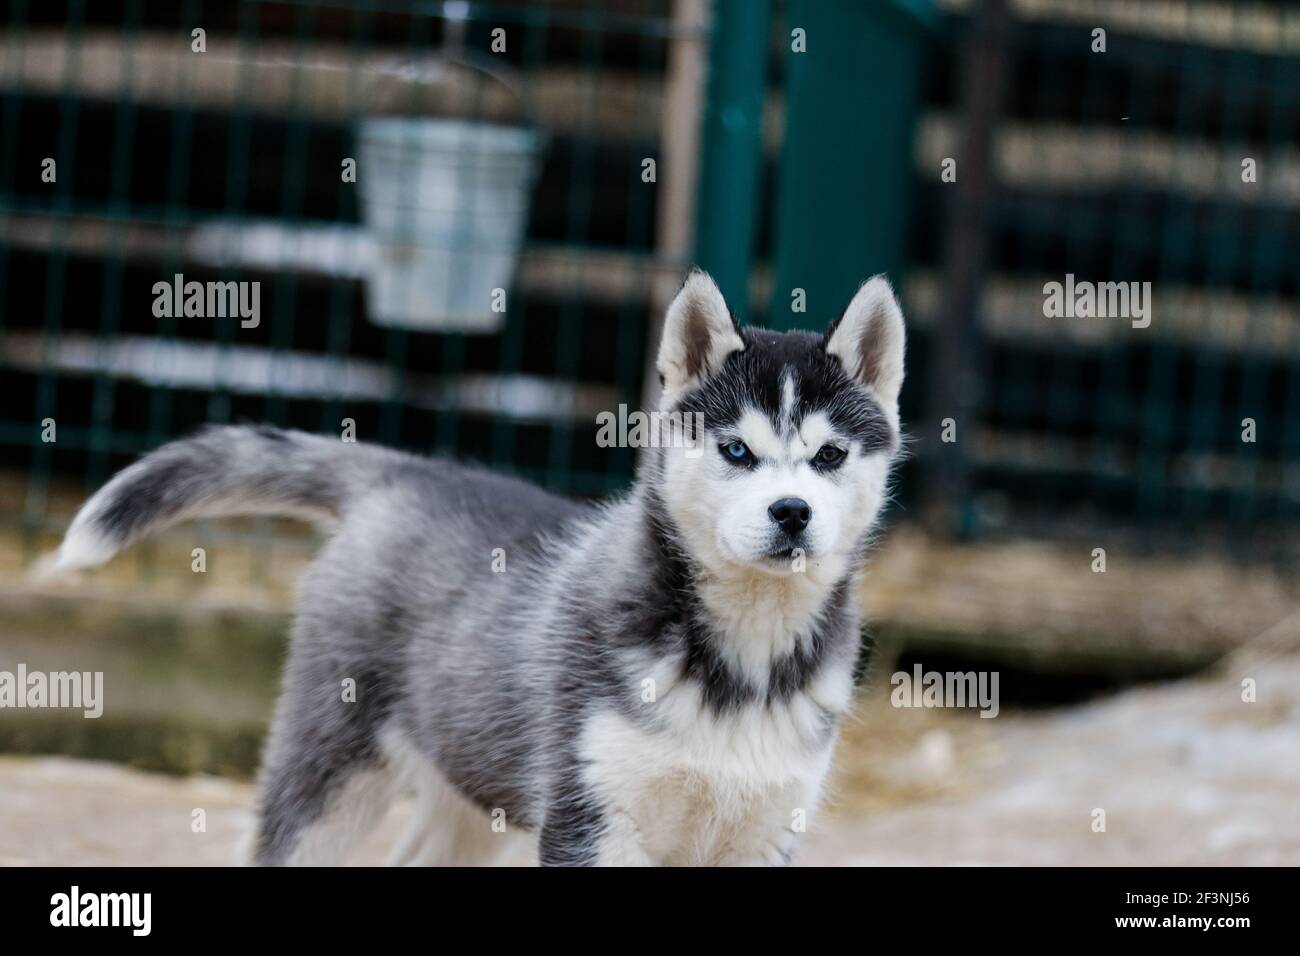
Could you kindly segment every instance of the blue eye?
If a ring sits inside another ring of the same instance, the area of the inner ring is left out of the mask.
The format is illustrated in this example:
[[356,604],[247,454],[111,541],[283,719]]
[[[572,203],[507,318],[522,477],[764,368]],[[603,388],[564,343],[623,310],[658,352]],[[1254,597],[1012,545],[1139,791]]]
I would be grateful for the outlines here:
[[720,450],[725,458],[734,463],[743,464],[752,460],[752,454],[748,448],[743,442],[736,440],[720,446]]
[[814,462],[818,465],[825,468],[833,468],[842,463],[846,456],[846,451],[830,444],[821,447],[814,458]]

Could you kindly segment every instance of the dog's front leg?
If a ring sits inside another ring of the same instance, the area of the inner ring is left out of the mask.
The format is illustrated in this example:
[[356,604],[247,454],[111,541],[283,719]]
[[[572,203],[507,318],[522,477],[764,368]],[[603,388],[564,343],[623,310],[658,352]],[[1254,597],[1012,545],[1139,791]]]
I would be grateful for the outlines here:
[[720,856],[718,863],[725,866],[784,866],[789,865],[816,803],[817,786],[795,784],[784,787],[755,804],[748,819]]
[[645,849],[642,837],[635,823],[628,814],[614,811],[606,813],[605,825],[599,841],[596,862],[600,866],[645,867],[656,865]]
[[627,814],[599,806],[589,799],[554,804],[547,812],[540,836],[539,859],[542,866],[653,866],[654,862],[644,848],[638,828]]
[[769,828],[756,828],[753,832],[745,834],[724,852],[716,862],[722,866],[790,866],[799,837],[788,825]]

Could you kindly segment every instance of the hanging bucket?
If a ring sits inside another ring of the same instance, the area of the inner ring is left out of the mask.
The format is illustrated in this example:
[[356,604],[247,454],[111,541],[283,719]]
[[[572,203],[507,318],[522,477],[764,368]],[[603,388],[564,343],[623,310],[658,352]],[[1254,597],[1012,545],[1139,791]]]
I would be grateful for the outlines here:
[[517,266],[527,224],[530,195],[536,172],[541,136],[534,128],[469,119],[414,116],[381,116],[362,120],[358,129],[360,199],[363,223],[374,244],[366,295],[370,319],[380,325],[432,331],[491,333],[504,325],[505,296]]

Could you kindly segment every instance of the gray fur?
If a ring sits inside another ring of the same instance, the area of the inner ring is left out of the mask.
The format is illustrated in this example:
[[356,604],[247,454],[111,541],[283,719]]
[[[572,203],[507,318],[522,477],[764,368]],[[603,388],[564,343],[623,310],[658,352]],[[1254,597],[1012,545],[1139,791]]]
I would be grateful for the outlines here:
[[[261,777],[257,860],[268,865],[293,861],[307,830],[337,812],[351,781],[389,776],[394,755],[384,740],[394,736],[435,767],[442,780],[486,813],[503,810],[508,826],[536,833],[543,864],[595,863],[617,834],[612,809],[593,788],[580,741],[594,713],[612,714],[653,736],[665,719],[637,693],[648,668],[670,661],[678,686],[699,688],[704,722],[787,707],[827,671],[851,673],[859,657],[859,617],[851,595],[865,555],[864,537],[845,576],[829,588],[808,632],[770,660],[765,675],[741,672],[722,651],[714,619],[696,589],[703,569],[661,496],[664,451],[650,453],[631,493],[599,509],[557,497],[523,482],[472,467],[299,433],[260,427],[218,427],[165,446],[117,476],[81,510],[60,553],[68,567],[95,563],[159,526],[203,514],[290,513],[329,523],[336,530],[302,580],[289,658]],[[731,353],[707,389],[688,391],[682,399],[724,415],[742,392],[776,416],[781,389],[752,377],[787,372],[804,375],[800,416],[824,405],[829,418],[846,421],[866,454],[897,448],[897,427],[825,357],[823,337],[745,333],[746,352]],[[807,748],[829,748],[840,712],[821,704]],[[765,858],[784,863],[791,849],[783,836]],[[348,677],[356,682],[356,702],[344,702],[341,686]],[[493,572],[494,549],[505,551],[505,573]],[[392,793],[376,789],[372,817]]]

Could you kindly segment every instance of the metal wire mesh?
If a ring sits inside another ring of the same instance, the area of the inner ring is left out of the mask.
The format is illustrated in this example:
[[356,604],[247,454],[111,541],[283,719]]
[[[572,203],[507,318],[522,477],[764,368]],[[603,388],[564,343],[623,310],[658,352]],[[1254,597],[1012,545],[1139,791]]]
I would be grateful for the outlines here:
[[[904,413],[915,438],[900,497],[907,512],[942,501],[965,534],[1123,529],[1178,541],[1212,532],[1245,555],[1290,551],[1300,498],[1300,346],[1297,342],[1297,127],[1300,56],[1293,19],[1280,7],[1171,20],[1137,4],[1014,3],[1005,39],[1006,87],[991,129],[985,219],[965,224],[941,168],[969,141],[962,56],[976,44],[970,3],[893,2],[870,7],[883,18],[903,10],[917,31],[923,75],[908,184],[781,178],[802,146],[783,137],[789,113],[809,106],[788,94],[790,29],[810,16],[805,2],[699,4],[714,20],[684,22],[670,0],[522,3],[307,1],[38,3],[6,3],[0,52],[0,466],[15,479],[3,516],[34,533],[57,530],[67,515],[51,504],[52,487],[94,488],[134,455],[203,423],[248,420],[336,432],[353,422],[357,438],[484,461],[576,494],[600,494],[626,484],[636,452],[596,446],[595,412],[641,402],[660,279],[680,274],[692,251],[664,240],[663,186],[643,178],[646,159],[664,160],[672,128],[735,120],[715,101],[665,107],[673,44],[734,40],[734,17],[770,19],[766,56],[740,79],[760,116],[753,214],[719,217],[706,187],[694,211],[712,247],[742,246],[757,264],[739,309],[756,322],[821,325],[782,317],[780,209],[869,189],[908,196],[902,285],[912,327]],[[449,201],[446,232],[424,229],[418,243],[376,240],[367,198],[366,122],[417,117],[460,123],[460,148],[445,151],[456,188],[431,197],[423,180],[394,180],[389,210],[399,223]],[[498,314],[473,273],[487,211],[477,206],[490,129],[539,133],[522,244]],[[1152,282],[1152,325],[1045,318],[1043,285],[1071,274],[1084,281]],[[181,274],[187,282],[260,282],[260,322],[153,314],[154,286]],[[444,277],[414,303],[427,324],[383,322],[371,297],[379,257],[398,271],[438,244]],[[955,329],[949,256],[958,232],[975,228],[984,259],[975,285],[971,350],[943,352]],[[927,477],[939,466],[954,354],[970,393],[951,464],[962,480],[926,493]],[[466,296],[492,331],[470,331],[447,318]],[[812,40],[807,69],[833,69]],[[704,186],[747,174],[715,168]],[[347,158],[359,161],[357,183],[340,175]],[[1091,49],[1097,26],[1107,28],[1106,52]],[[1257,163],[1256,181],[1242,182],[1244,158]],[[206,51],[193,50],[193,29],[205,30]],[[840,117],[840,123],[871,125],[873,115]]]
[[[595,410],[639,403],[650,275],[683,267],[655,247],[655,186],[642,180],[643,159],[658,157],[667,44],[683,37],[664,2],[620,3],[608,9],[572,3],[150,2],[119,3],[9,4],[4,16],[0,226],[0,371],[7,400],[0,422],[3,467],[26,477],[21,507],[7,511],[29,529],[56,528],[66,515],[50,516],[49,488],[64,479],[92,488],[138,453],[207,422],[251,420],[337,433],[352,422],[357,438],[485,461],[574,493],[602,493],[627,482],[632,450],[595,448]],[[483,223],[510,215],[473,206],[502,192],[475,188],[501,158],[492,135],[538,132],[532,167],[518,178],[527,217],[522,249],[485,249]],[[443,179],[431,196],[428,182],[397,172],[374,173],[386,156],[361,141],[377,116],[408,125],[414,138],[427,118],[441,118]],[[155,284],[258,282],[261,317],[156,315]],[[401,268],[403,256],[441,264],[443,277],[412,297],[430,322],[383,322],[364,292],[378,270]],[[369,219],[377,210],[395,220],[440,214],[447,229],[378,245]],[[493,256],[508,269],[491,288],[456,288],[477,281],[473,266]],[[455,297],[474,299],[479,325],[496,324],[490,335],[450,316]],[[393,187],[386,198],[367,200],[364,187]],[[55,179],[42,182],[45,158],[54,159]],[[349,159],[361,164],[352,182],[341,170]],[[56,441],[43,440],[42,422],[54,423]]]
[[[1300,390],[1300,315],[1297,311],[1296,152],[1300,54],[1294,14],[1277,5],[1246,10],[1230,4],[1182,4],[1172,11],[1141,4],[1061,4],[1011,3],[1000,51],[980,47],[968,17],[977,7],[953,2],[958,40],[984,61],[997,51],[1006,57],[1004,89],[992,132],[986,218],[976,227],[964,224],[941,172],[944,158],[955,157],[962,176],[964,77],[956,57],[935,58],[917,135],[918,222],[945,221],[946,237],[923,225],[913,236],[909,290],[926,350],[937,336],[957,336],[943,257],[955,230],[978,228],[985,257],[974,304],[978,319],[960,369],[934,367],[932,376],[969,375],[974,399],[957,441],[963,474],[960,527],[973,534],[1003,531],[1137,535],[1176,549],[1213,540],[1242,556],[1295,558],[1294,529],[1300,503],[1296,403]],[[1148,316],[1058,317],[1046,313],[1047,283],[1149,283]],[[947,405],[927,395],[922,455],[934,455]]]

